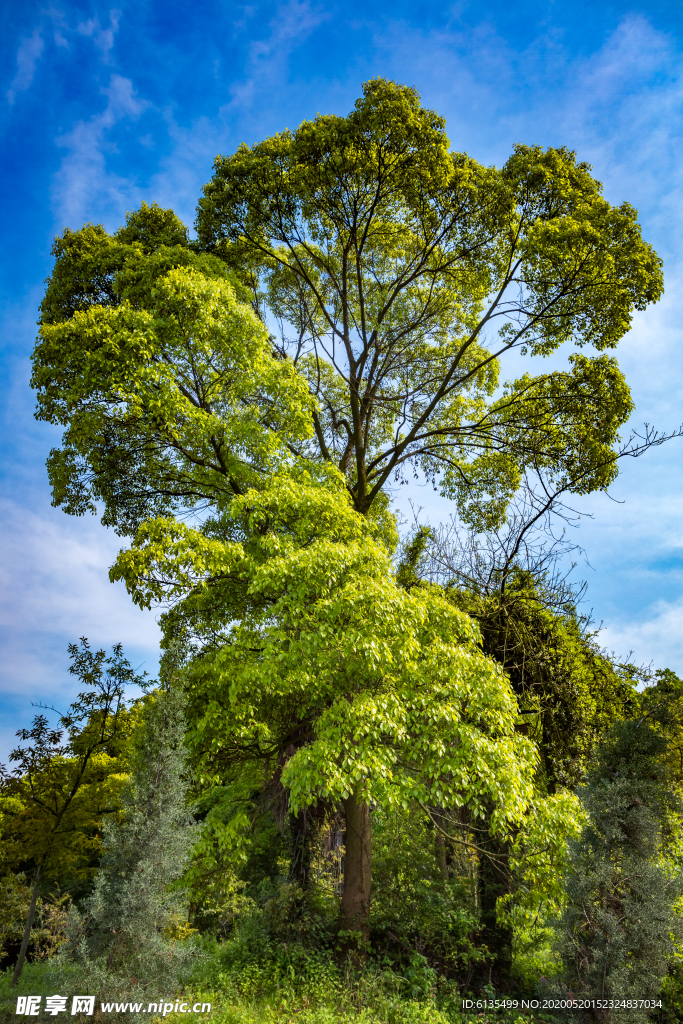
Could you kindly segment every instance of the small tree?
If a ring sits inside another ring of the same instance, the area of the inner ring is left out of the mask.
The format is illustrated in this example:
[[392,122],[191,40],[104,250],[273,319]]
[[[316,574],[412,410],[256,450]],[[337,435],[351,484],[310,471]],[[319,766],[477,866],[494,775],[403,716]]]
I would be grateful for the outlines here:
[[[582,798],[591,819],[575,849],[567,886],[569,905],[563,921],[563,954],[569,986],[576,993],[602,999],[652,999],[658,996],[673,950],[672,936],[678,931],[673,906],[683,890],[681,882],[661,859],[663,828],[676,803],[665,765],[666,741],[643,719],[616,724],[603,741]],[[628,1021],[648,1020],[647,1011],[628,1009]],[[597,1011],[598,1020],[612,1019],[612,1011]]]
[[139,737],[133,740],[131,780],[123,800],[123,823],[108,822],[104,830],[105,851],[93,891],[80,912],[73,908],[67,928],[67,938],[60,955],[61,965],[72,979],[74,971],[113,996],[137,990],[157,996],[177,984],[181,971],[196,958],[196,947],[176,941],[178,929],[186,919],[186,891],[176,883],[184,871],[197,830],[186,803],[188,783],[184,776],[185,757],[183,751],[184,699],[174,679],[148,695]]
[[[99,847],[98,824],[102,814],[111,809],[111,775],[117,759],[111,756],[125,732],[127,716],[124,700],[125,686],[140,681],[125,658],[121,646],[116,644],[109,659],[103,650],[92,652],[86,639],[82,637],[80,649],[74,643],[68,648],[72,661],[70,672],[91,688],[80,695],[60,721],[61,729],[51,729],[45,714],[35,716],[32,728],[19,730],[16,735],[28,746],[20,746],[11,752],[9,759],[17,765],[12,773],[2,772],[2,796],[13,799],[14,811],[8,830],[16,855],[33,864],[33,879],[30,902],[18,959],[14,971],[13,984],[17,983],[23,970],[42,879],[66,869],[81,867]],[[69,739],[62,743],[65,731]]]

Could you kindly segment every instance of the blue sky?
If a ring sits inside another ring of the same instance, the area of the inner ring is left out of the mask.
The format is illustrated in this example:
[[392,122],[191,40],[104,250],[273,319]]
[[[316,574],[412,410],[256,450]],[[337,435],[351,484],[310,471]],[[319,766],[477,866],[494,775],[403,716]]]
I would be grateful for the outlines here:
[[[74,689],[67,671],[67,643],[83,634],[99,646],[121,641],[134,663],[155,671],[158,629],[153,614],[134,609],[122,588],[108,583],[107,571],[120,543],[94,519],[72,519],[51,508],[43,462],[59,434],[32,419],[33,397],[28,384],[37,306],[51,265],[50,244],[55,233],[91,220],[114,230],[143,199],[171,206],[190,224],[200,188],[210,176],[213,157],[324,112],[348,113],[364,80],[381,74],[417,87],[425,103],[446,117],[452,145],[486,163],[503,163],[515,142],[570,146],[592,164],[610,202],[629,200],[639,211],[644,233],[665,260],[666,292],[663,302],[637,317],[618,354],[637,403],[634,421],[669,429],[683,421],[683,10],[679,2],[529,2],[383,3],[292,0],[281,3],[178,2],[154,0],[109,4],[24,1],[2,5],[0,107],[3,247],[0,265],[1,473],[0,626],[0,761],[17,727],[30,721],[32,699],[67,704]],[[683,672],[683,439],[624,466],[610,499],[600,494],[583,501],[578,539],[587,554],[588,602],[604,625],[603,643],[618,653]],[[447,509],[441,503],[425,510],[434,520]]]

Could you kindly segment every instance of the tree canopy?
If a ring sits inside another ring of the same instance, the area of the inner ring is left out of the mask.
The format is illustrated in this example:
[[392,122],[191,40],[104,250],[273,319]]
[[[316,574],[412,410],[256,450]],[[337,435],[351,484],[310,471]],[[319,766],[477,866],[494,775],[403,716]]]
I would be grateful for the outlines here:
[[[56,265],[43,303],[41,337],[33,358],[40,417],[66,426],[64,444],[49,460],[55,502],[78,514],[102,499],[107,522],[128,533],[147,515],[216,500],[217,492],[236,483],[220,460],[227,408],[214,403],[222,372],[205,362],[219,335],[251,333],[274,358],[272,388],[257,398],[241,394],[264,433],[274,431],[297,456],[335,463],[345,476],[355,508],[364,513],[389,485],[420,471],[478,527],[498,522],[526,472],[579,494],[608,486],[616,474],[614,446],[632,407],[629,389],[610,351],[629,328],[633,311],[661,297],[661,261],[641,236],[635,211],[626,203],[614,208],[602,197],[602,187],[570,150],[519,146],[502,169],[483,167],[467,155],[451,152],[443,119],[422,107],[415,91],[378,78],[364,86],[364,94],[348,117],[325,116],[218,160],[199,205],[197,241],[188,244],[185,229],[171,212],[144,206],[113,237],[97,226],[66,232],[55,244]],[[186,314],[180,315],[179,271],[200,273],[203,287],[251,301],[256,319],[226,302],[203,326],[204,356],[194,363]],[[568,368],[500,382],[500,359],[514,350],[547,356],[565,344],[571,349]],[[151,405],[151,393],[166,391],[171,380],[184,387],[182,421],[202,422],[205,440],[198,450],[169,427],[170,405]],[[305,382],[307,394],[297,397],[295,422],[280,423],[278,391]],[[127,377],[145,374],[146,399],[121,391],[123,365]],[[155,281],[172,274],[157,295]],[[265,335],[277,322],[279,337]]]
[[[44,321],[35,355],[33,382],[39,393],[38,416],[66,426],[63,447],[52,452],[47,463],[55,502],[77,516],[103,502],[103,521],[123,533],[133,532],[144,518],[208,503],[218,508],[274,470],[290,455],[289,446],[309,433],[312,402],[305,382],[289,362],[273,359],[266,329],[236,293],[234,281],[218,259],[161,243],[149,253],[137,241],[123,244],[97,228],[87,227],[78,233],[67,232],[56,244],[57,266],[44,306]],[[149,220],[158,216],[163,229],[167,219],[147,210]],[[90,301],[97,282],[96,301]]]
[[325,115],[215,161],[215,172],[200,201],[197,224],[200,246],[222,257],[251,290],[255,307],[280,321],[279,351],[291,355],[317,398],[314,441],[302,450],[336,463],[346,475],[355,506],[363,512],[389,482],[419,468],[475,522],[496,522],[525,470],[541,471],[582,493],[608,485],[615,476],[611,447],[632,406],[627,386],[612,356],[572,353],[569,370],[522,377],[501,386],[498,360],[513,349],[546,356],[565,343],[579,350],[588,344],[600,353],[613,349],[630,326],[632,312],[659,298],[662,288],[661,261],[641,237],[635,211],[626,203],[610,207],[589,167],[568,150],[518,146],[502,169],[482,166],[466,154],[451,152],[443,118],[421,106],[416,91],[378,78],[364,85],[363,94],[348,117]]

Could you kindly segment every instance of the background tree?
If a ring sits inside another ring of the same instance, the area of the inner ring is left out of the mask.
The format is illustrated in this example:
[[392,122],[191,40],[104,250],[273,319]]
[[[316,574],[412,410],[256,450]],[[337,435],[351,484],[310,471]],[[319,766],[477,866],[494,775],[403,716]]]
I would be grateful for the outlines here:
[[[569,985],[574,993],[602,999],[657,999],[673,952],[673,938],[681,930],[673,907],[683,891],[679,872],[662,860],[663,840],[670,814],[681,807],[667,772],[665,740],[643,719],[616,724],[604,738],[581,798],[591,818],[579,842],[575,846],[567,887],[569,905],[563,921],[564,934],[563,955]],[[649,1020],[648,1012],[637,1008],[626,1011],[594,1011],[596,1019]]]
[[683,785],[683,681],[670,669],[656,670],[646,669],[640,671],[640,678],[645,684],[640,696],[639,709],[642,719],[662,735],[667,745],[667,766],[671,778],[679,786]]
[[[4,960],[8,952],[8,943],[21,942],[31,902],[31,887],[26,884],[25,872],[15,872],[11,870],[13,858],[8,853],[4,826],[5,812],[0,810],[0,851],[2,858],[0,869],[0,960]],[[0,797],[0,808],[9,806],[12,815],[24,809],[20,801]]]
[[[465,606],[481,625],[484,650],[504,667],[517,698],[523,716],[517,728],[536,742],[540,756],[536,781],[538,810],[541,821],[558,796],[559,802],[584,779],[589,758],[603,732],[616,719],[625,718],[638,705],[634,681],[617,668],[600,649],[593,634],[587,631],[572,608],[559,612],[548,608],[541,588],[521,571],[504,593],[465,597],[461,591],[457,596],[459,606]],[[492,834],[480,840],[492,856],[480,860],[479,881],[482,936],[494,961],[482,963],[482,981],[487,973],[498,991],[505,991],[510,983],[514,939],[512,918],[501,913],[501,906],[515,900],[517,890],[528,888],[523,877],[513,867],[513,842]],[[566,808],[570,822],[555,822],[554,839],[562,845],[570,834],[571,808]],[[563,862],[557,857],[555,871],[559,874]],[[530,853],[521,835],[517,844]],[[543,886],[536,884],[536,895],[543,891]]]
[[417,996],[425,998],[440,980],[447,979],[457,981],[461,992],[471,991],[471,976],[481,953],[477,939],[478,923],[474,885],[475,850],[461,845],[444,844],[441,848],[436,842],[437,832],[429,816],[418,805],[407,810],[376,808],[373,812],[373,899],[371,919],[371,939],[376,958],[390,963],[393,970],[403,975],[403,985]]
[[[512,975],[515,946],[547,943],[549,921],[563,911],[562,878],[569,838],[574,836],[581,816],[572,792],[584,778],[594,746],[614,721],[631,716],[640,705],[635,685],[640,676],[632,666],[617,666],[599,647],[588,617],[577,612],[584,587],[571,585],[559,562],[574,551],[563,535],[557,536],[548,515],[553,505],[560,517],[571,514],[557,494],[536,495],[528,485],[516,497],[505,525],[479,535],[455,519],[434,529],[419,526],[404,548],[404,559],[396,575],[405,586],[418,587],[429,581],[439,582],[454,603],[479,621],[485,651],[505,668],[522,710],[516,728],[536,742],[540,756],[535,781],[535,797],[516,835],[487,834],[485,821],[478,823],[477,842],[479,849],[477,875],[480,939],[486,953],[473,968],[473,983],[480,988],[491,983],[498,992],[506,992],[518,982]],[[439,813],[446,834],[462,834],[471,824]]]
[[31,864],[33,876],[31,898],[13,979],[15,985],[21,975],[27,951],[42,879],[90,868],[92,855],[100,849],[99,833],[102,815],[116,809],[117,771],[121,771],[121,742],[128,735],[129,719],[125,705],[125,688],[142,680],[133,671],[120,646],[116,645],[108,658],[103,650],[93,652],[83,637],[79,648],[73,643],[68,649],[73,662],[69,671],[90,689],[83,692],[60,719],[61,729],[51,729],[45,715],[36,715],[32,728],[17,731],[17,736],[28,746],[20,746],[11,752],[10,761],[16,763],[15,771],[2,774],[2,793],[11,815],[7,835],[19,864]]
[[189,781],[186,773],[184,699],[172,653],[161,666],[165,679],[160,688],[146,695],[141,725],[132,740],[130,781],[122,797],[122,822],[107,821],[103,831],[104,852],[93,890],[79,909],[71,911],[57,966],[71,985],[78,979],[112,999],[142,995],[156,998],[175,990],[188,966],[197,962],[197,950],[194,945],[176,941],[187,928],[187,891],[177,883],[188,862],[197,829],[186,800]]

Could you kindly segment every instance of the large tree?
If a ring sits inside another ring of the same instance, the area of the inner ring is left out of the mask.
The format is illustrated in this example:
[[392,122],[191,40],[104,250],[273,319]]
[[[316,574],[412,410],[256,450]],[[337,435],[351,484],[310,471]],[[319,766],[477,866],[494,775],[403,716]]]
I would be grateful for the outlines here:
[[[453,606],[438,588],[407,591],[394,578],[386,520],[364,517],[352,509],[338,473],[321,482],[305,471],[272,478],[268,486],[235,499],[225,513],[200,530],[171,519],[157,519],[142,526],[131,549],[120,554],[113,575],[124,578],[139,604],[167,599],[175,606],[162,619],[167,638],[199,638],[202,649],[191,670],[191,743],[199,755],[200,773],[205,779],[225,779],[246,766],[258,766],[262,779],[285,787],[293,813],[308,805],[345,808],[345,868],[340,921],[342,931],[367,933],[371,883],[370,805],[408,807],[419,804],[462,809],[473,822],[486,816],[494,833],[503,834],[524,816],[531,796],[536,757],[535,746],[516,731],[517,703],[501,667],[482,654],[480,633],[473,619]],[[234,590],[241,590],[241,618],[230,616]]]
[[[43,304],[41,337],[34,356],[34,383],[39,393],[39,416],[66,426],[64,445],[49,457],[55,501],[76,515],[103,502],[104,521],[131,535],[148,516],[209,506],[220,509],[286,463],[300,458],[337,465],[356,511],[370,516],[391,483],[422,472],[477,527],[496,525],[525,474],[537,474],[550,488],[582,493],[608,486],[615,477],[618,433],[632,410],[629,390],[610,351],[629,328],[632,314],[662,294],[661,262],[642,236],[631,206],[611,207],[589,169],[567,150],[519,146],[502,169],[482,167],[467,155],[451,152],[442,118],[422,107],[416,91],[380,79],[370,82],[348,117],[324,116],[218,161],[200,202],[197,242],[191,242],[171,212],[143,206],[114,237],[93,226],[65,234],[55,243],[56,266]],[[571,352],[567,368],[499,383],[499,359],[516,351],[547,356],[564,344]],[[251,300],[251,315],[239,299]]]

